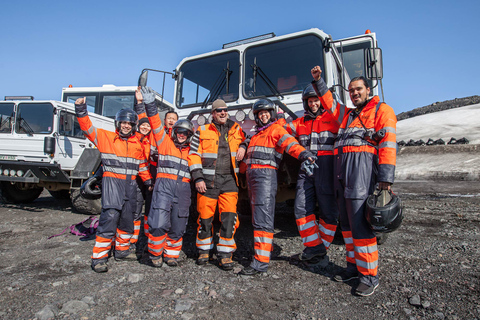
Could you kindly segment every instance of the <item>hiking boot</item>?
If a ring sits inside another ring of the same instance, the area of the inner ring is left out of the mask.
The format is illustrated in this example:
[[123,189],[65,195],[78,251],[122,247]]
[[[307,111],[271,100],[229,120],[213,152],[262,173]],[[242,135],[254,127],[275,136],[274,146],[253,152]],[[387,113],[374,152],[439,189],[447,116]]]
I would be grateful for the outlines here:
[[95,265],[92,265],[92,269],[97,273],[103,273],[108,271],[108,267],[106,262],[101,262]]
[[209,254],[208,252],[206,253],[200,253],[199,256],[196,261],[197,265],[206,265],[208,263],[209,259]]
[[326,251],[324,252],[302,252],[298,257],[300,261],[308,261],[313,259],[317,257],[320,258],[324,257],[327,254]]
[[176,267],[178,266],[178,262],[177,259],[173,258],[166,258],[166,261],[165,259],[166,264],[170,267]]
[[240,275],[244,275],[251,276],[261,273],[261,271],[255,269],[250,266],[247,267],[241,270],[238,274]]
[[356,289],[355,292],[356,295],[363,296],[369,296],[373,294],[378,286],[378,282],[376,285],[370,286],[367,285],[363,283],[360,283]]
[[153,266],[157,268],[161,268],[163,264],[163,257],[159,256],[161,257],[159,259],[151,260]]
[[131,251],[127,256],[123,257],[116,257],[115,255],[115,260],[118,261],[137,261],[137,256],[135,252],[136,251]]
[[359,278],[358,277],[358,272],[354,272],[348,271],[345,269],[340,272],[336,274],[333,278],[335,281],[340,282],[347,282],[351,280]]
[[230,257],[224,257],[226,258],[221,258],[219,261],[219,265],[223,270],[228,271],[233,269],[234,265],[234,263]]

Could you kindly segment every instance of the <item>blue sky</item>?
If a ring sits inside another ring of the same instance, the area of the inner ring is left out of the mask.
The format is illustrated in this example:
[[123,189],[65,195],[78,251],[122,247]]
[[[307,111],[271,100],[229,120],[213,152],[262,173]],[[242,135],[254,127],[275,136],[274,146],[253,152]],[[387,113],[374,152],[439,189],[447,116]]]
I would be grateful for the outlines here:
[[[383,50],[385,100],[398,113],[440,101],[480,94],[477,77],[480,72],[479,54],[480,38],[479,1],[429,1],[322,1],[250,1],[25,1],[3,1],[0,5],[2,16],[0,20],[0,99],[7,95],[32,95],[37,99],[60,99],[61,88],[66,86],[135,85],[140,72],[144,67],[172,71],[184,57],[220,49],[222,44],[270,32],[281,35],[316,27],[323,30],[335,39],[363,34],[367,28],[376,33],[379,45]],[[173,88],[168,88],[165,97],[173,101]]]

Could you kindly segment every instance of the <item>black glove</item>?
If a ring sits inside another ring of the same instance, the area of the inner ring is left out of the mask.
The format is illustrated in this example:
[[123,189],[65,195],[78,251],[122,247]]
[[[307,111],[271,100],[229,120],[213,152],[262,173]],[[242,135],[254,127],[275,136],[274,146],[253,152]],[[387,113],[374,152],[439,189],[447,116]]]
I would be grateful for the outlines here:
[[308,176],[312,176],[315,168],[319,168],[315,161],[316,161],[317,157],[315,156],[311,156],[311,157],[314,161],[312,162],[311,163],[309,159],[304,160],[301,165],[301,170],[305,171]]

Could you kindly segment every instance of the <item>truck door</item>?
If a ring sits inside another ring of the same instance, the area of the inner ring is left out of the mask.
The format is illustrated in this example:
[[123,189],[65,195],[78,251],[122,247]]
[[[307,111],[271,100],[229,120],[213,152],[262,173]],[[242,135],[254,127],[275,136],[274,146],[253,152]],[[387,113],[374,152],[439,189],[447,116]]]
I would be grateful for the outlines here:
[[[369,49],[377,48],[376,38],[374,33],[369,33],[367,34],[358,36],[334,41],[333,42],[343,62],[343,64],[349,75],[350,79],[361,76],[368,78],[368,73],[367,58],[370,53]],[[382,81],[368,79],[371,89],[371,95],[378,95],[378,84]]]
[[58,143],[57,148],[58,156],[61,160],[62,170],[73,170],[78,161],[79,158],[85,148],[91,143],[84,136],[77,119],[74,113],[62,110],[59,114],[58,134]]

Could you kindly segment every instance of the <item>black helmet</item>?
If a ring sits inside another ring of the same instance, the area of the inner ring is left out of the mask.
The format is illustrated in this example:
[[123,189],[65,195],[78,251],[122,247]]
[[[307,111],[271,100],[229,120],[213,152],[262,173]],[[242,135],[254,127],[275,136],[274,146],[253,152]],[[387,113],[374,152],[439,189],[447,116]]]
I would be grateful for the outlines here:
[[276,120],[275,103],[272,101],[268,99],[259,99],[254,102],[252,109],[255,117],[255,121],[258,127],[264,126],[264,125],[260,120],[258,117],[258,113],[263,110],[268,110],[270,113],[271,118],[270,118],[269,122],[272,122]]
[[308,98],[313,97],[318,97],[311,83],[306,87],[305,87],[302,93],[303,107],[306,112],[309,112],[310,110],[309,106],[308,105]]
[[121,122],[127,122],[131,123],[132,127],[132,131],[127,135],[129,136],[133,135],[136,131],[136,129],[138,118],[137,114],[131,109],[126,108],[118,111],[115,116],[115,126],[116,130],[120,133],[120,126]]
[[[376,189],[373,194],[368,197],[366,203],[365,214],[367,221],[371,224],[373,231],[381,233],[387,233],[396,230],[400,225],[403,219],[401,199],[390,190],[382,190]],[[382,205],[383,200],[386,196],[389,200],[386,204]]]
[[[172,128],[172,138],[175,144],[178,145],[189,145],[193,136],[194,132],[194,127],[191,121],[187,119],[181,119],[177,121],[176,121]],[[183,143],[179,143],[177,139],[177,133],[183,133],[187,136],[187,140]]]
[[102,180],[101,177],[93,176],[87,180],[83,183],[80,189],[80,193],[83,198],[91,200],[99,199],[101,198],[102,190],[101,184]]

